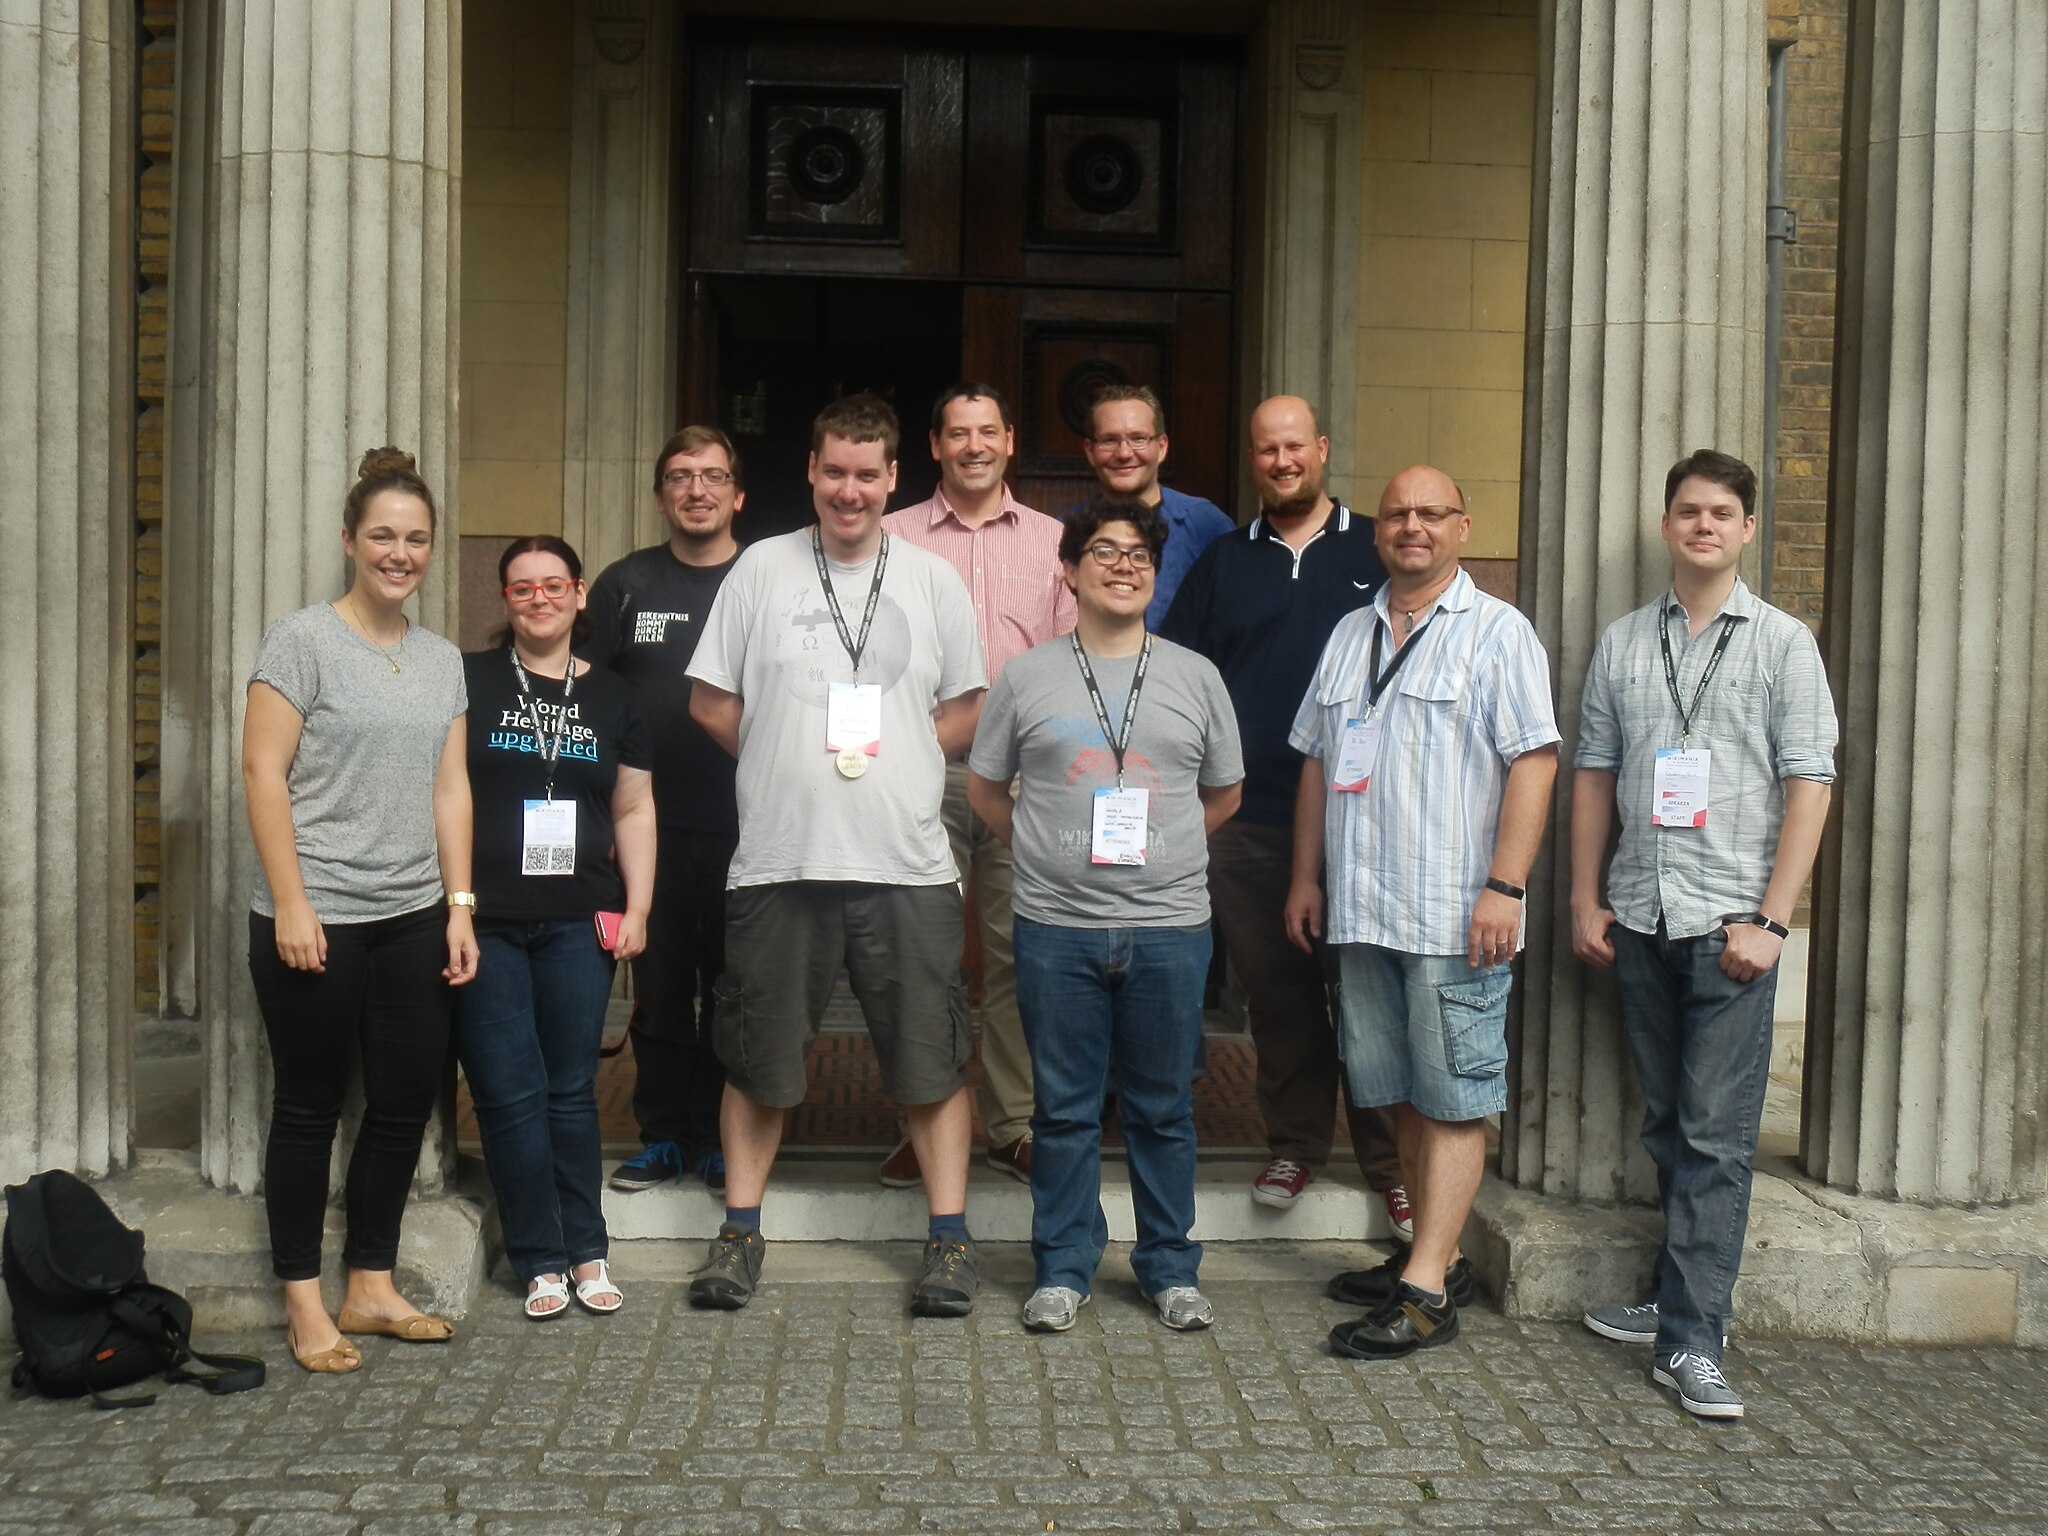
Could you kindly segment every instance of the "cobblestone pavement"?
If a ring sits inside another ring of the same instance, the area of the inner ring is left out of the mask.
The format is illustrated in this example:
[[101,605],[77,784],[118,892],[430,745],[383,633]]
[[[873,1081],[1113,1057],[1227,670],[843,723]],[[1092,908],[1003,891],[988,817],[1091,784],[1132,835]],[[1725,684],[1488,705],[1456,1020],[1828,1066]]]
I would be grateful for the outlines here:
[[683,1261],[619,1262],[630,1304],[618,1317],[532,1324],[494,1287],[449,1347],[366,1341],[366,1368],[348,1378],[309,1378],[290,1364],[278,1336],[201,1342],[260,1350],[272,1364],[270,1385],[238,1398],[167,1389],[155,1408],[100,1414],[80,1404],[0,1399],[0,1531],[175,1536],[411,1536],[415,1533],[736,1536],[740,1533],[1470,1531],[1546,1530],[2041,1533],[2048,1527],[2048,1354],[2003,1350],[1917,1352],[1737,1339],[1728,1362],[1751,1407],[1740,1426],[1695,1423],[1647,1379],[1647,1352],[1599,1341],[1575,1325],[1513,1323],[1482,1307],[1467,1312],[1458,1342],[1400,1363],[1369,1365],[1331,1357],[1321,1341],[1345,1311],[1319,1294],[1325,1273],[1366,1256],[1349,1244],[1212,1249],[1204,1280],[1220,1314],[1212,1332],[1177,1336],[1161,1328],[1114,1257],[1074,1331],[1027,1337],[1016,1324],[1029,1266],[1020,1250],[987,1250],[983,1306],[965,1323],[908,1319],[909,1249],[771,1249],[762,1295],[738,1315],[689,1312],[673,1279]]

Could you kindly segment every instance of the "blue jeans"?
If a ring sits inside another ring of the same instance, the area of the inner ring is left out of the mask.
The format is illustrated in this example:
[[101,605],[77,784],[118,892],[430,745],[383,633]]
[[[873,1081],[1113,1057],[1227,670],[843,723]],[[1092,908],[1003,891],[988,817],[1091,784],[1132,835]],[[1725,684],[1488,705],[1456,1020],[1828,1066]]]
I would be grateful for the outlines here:
[[1659,1308],[1658,1354],[1688,1349],[1718,1359],[1744,1246],[1756,1147],[1768,1078],[1777,969],[1746,983],[1730,979],[1719,966],[1726,935],[1720,928],[1696,938],[1671,940],[1660,925],[1654,936],[1612,926],[1623,1022],[1646,1103],[1642,1140],[1656,1165],[1666,1232],[1652,1285]]
[[1145,1294],[1195,1283],[1202,1247],[1188,1238],[1195,1216],[1196,1143],[1190,1089],[1212,943],[1209,928],[1082,929],[1047,925],[1018,917],[1013,926],[1018,1003],[1035,1078],[1031,1179],[1036,1286],[1065,1286],[1087,1295],[1107,1242],[1107,1223],[1100,1204],[1100,1151],[1104,1092],[1115,1088],[1128,1152],[1138,1240],[1130,1261]]
[[495,1188],[508,1259],[521,1282],[608,1256],[608,1239],[601,1208],[601,1135],[593,1083],[615,962],[597,943],[593,922],[587,919],[550,922],[478,921],[476,930],[481,956],[476,978],[455,992],[455,1041],[477,1115],[489,1175]]

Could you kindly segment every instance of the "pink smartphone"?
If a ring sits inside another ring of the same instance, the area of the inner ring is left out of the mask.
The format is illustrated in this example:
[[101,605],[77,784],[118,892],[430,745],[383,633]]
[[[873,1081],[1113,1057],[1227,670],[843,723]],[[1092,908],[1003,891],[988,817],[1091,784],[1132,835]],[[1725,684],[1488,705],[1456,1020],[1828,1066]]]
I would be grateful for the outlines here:
[[598,939],[601,948],[608,952],[615,950],[623,920],[623,912],[598,911],[593,915]]

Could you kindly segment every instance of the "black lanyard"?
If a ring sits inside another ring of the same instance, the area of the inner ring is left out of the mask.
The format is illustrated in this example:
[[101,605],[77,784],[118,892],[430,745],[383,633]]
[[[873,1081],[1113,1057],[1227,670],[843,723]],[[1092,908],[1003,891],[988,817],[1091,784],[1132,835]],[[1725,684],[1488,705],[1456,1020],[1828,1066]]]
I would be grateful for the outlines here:
[[851,633],[834,590],[818,532],[814,528],[812,541],[816,566],[825,599],[839,637],[850,659],[856,679],[869,637],[881,593],[889,546],[889,537],[884,533],[875,561],[875,567],[858,638]]
[[1369,691],[1365,707],[1368,714],[1376,710],[1380,699],[1403,664],[1418,646],[1422,636],[1434,621],[1436,615],[1432,613],[1397,649],[1384,674],[1378,669],[1384,627],[1375,620],[1368,670]]
[[530,680],[513,646],[508,648],[518,684],[522,706],[533,720],[536,745],[546,770],[545,793],[547,800],[551,802],[556,766],[566,738],[569,700],[573,689],[575,670],[573,655],[568,661],[563,687],[562,701],[552,741],[542,732],[542,714]]
[[1737,620],[1733,613],[1724,617],[1720,634],[1705,668],[1694,691],[1690,707],[1681,698],[1673,654],[1669,639],[1669,617],[1667,608],[1660,623],[1660,643],[1664,670],[1671,699],[1680,716],[1682,745],[1689,741],[1693,720],[1708,685],[1715,673],[1730,642]]
[[1124,786],[1124,765],[1132,733],[1138,700],[1147,671],[1153,638],[1148,632],[1145,636],[1129,692],[1119,734],[1112,732],[1106,705],[1087,657],[1076,634],[1070,632],[1070,641],[1086,685],[1100,728],[1112,751],[1117,769],[1117,786],[1120,791]]

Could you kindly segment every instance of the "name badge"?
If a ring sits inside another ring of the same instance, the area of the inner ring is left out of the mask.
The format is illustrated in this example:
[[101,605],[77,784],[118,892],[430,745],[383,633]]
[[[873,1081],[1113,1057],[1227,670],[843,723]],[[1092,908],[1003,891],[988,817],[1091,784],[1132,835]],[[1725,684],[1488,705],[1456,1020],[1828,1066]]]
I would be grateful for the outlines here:
[[574,875],[576,862],[576,801],[566,800],[528,800],[524,802],[524,840],[522,852],[522,873],[531,876]]
[[1091,845],[1091,863],[1142,867],[1146,862],[1149,790],[1142,788],[1103,788],[1096,789],[1093,802]]
[[1703,827],[1707,824],[1711,750],[1661,749],[1656,752],[1653,789],[1652,824],[1661,827]]
[[1377,714],[1348,721],[1341,739],[1333,776],[1333,789],[1338,792],[1358,793],[1367,790],[1378,753],[1382,722]]
[[828,684],[826,750],[835,754],[852,751],[878,756],[882,714],[882,688],[876,684],[833,682]]

